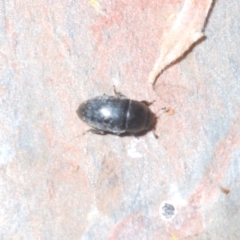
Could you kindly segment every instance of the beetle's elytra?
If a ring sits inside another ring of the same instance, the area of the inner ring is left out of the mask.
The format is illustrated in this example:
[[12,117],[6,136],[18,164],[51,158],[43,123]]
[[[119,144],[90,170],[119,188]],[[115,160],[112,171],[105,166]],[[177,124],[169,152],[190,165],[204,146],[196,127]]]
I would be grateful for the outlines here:
[[150,111],[149,107],[150,103],[143,101],[142,102],[133,100],[127,98],[121,94],[115,91],[116,96],[110,96],[104,95],[93,98],[86,101],[81,104],[77,110],[77,114],[81,120],[82,120],[92,127],[91,132],[98,134],[103,134],[110,133],[118,135],[129,134],[134,135],[138,135],[146,132],[154,128],[156,122],[156,118],[155,114]]

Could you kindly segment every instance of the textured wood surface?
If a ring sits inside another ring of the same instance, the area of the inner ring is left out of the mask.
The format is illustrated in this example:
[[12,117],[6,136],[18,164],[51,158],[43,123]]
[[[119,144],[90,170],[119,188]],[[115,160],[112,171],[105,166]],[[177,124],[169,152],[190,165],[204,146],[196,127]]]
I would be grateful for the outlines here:
[[[211,240],[240,239],[239,223],[240,165],[240,67],[239,47],[240,43],[240,0],[226,1],[214,1],[205,29],[206,39],[198,43],[181,61],[166,69],[157,80],[154,90],[148,82],[148,77],[157,58],[163,37],[171,25],[171,15],[180,12],[184,2],[175,0],[105,1],[45,1],[41,0],[23,1],[0,1],[0,102],[1,106],[0,121],[0,239],[56,239],[113,240],[178,239]],[[98,95],[113,93],[113,85],[128,97],[138,100],[156,101],[151,107],[159,116],[156,132],[160,138],[156,140],[151,132],[139,138],[84,134],[89,127],[79,120],[75,112],[81,101]],[[171,109],[164,113],[163,106]]]

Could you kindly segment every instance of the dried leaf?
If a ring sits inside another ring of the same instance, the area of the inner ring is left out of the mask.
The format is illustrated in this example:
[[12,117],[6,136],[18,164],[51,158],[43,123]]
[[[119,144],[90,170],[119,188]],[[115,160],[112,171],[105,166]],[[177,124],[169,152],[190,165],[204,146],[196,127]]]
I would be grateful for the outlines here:
[[159,58],[157,59],[151,72],[149,76],[149,83],[154,84],[158,75],[170,64],[182,56],[195,42],[204,37],[203,30],[205,21],[212,3],[212,0],[205,0],[201,1],[193,0],[185,0],[183,7],[177,16],[168,34],[166,34],[161,45]]

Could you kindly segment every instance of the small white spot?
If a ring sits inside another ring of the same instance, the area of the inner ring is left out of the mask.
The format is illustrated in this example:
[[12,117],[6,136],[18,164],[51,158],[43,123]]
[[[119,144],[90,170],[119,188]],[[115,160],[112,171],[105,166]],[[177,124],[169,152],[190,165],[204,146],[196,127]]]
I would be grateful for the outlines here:
[[111,116],[111,113],[109,109],[107,108],[102,108],[100,111],[103,116],[107,117]]
[[87,220],[90,222],[94,221],[93,220],[98,218],[99,216],[99,212],[97,208],[93,207],[89,212],[87,216]]
[[139,144],[141,142],[141,143],[143,142],[142,141],[137,139],[133,139],[131,142],[127,152],[129,157],[134,158],[142,158],[143,156],[139,150],[136,148],[141,147],[139,148],[142,150],[142,146],[140,147],[141,146],[138,146],[142,144]]

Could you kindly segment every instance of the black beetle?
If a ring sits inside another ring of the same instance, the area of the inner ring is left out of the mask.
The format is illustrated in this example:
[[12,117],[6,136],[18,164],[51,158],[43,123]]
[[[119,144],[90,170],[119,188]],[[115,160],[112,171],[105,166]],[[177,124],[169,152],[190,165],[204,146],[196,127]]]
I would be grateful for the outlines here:
[[150,130],[154,129],[156,122],[156,117],[154,113],[152,113],[148,106],[152,103],[145,101],[137,101],[126,98],[125,96],[118,92],[117,93],[114,87],[115,96],[102,95],[88,100],[83,102],[76,111],[79,118],[85,122],[93,128],[88,131],[98,134],[105,134],[109,133],[119,135],[136,135],[143,134]]

